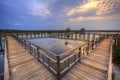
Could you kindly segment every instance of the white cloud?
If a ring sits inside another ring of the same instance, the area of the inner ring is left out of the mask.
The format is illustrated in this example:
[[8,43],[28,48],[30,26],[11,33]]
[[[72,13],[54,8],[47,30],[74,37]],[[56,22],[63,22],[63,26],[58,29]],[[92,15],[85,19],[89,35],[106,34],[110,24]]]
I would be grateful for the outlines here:
[[76,18],[70,18],[69,20],[73,22],[79,22],[89,20],[94,21],[103,20],[101,21],[106,20],[107,20],[120,19],[120,14],[115,14],[117,15],[109,16],[95,16],[85,17],[81,16]]
[[91,10],[95,10],[96,14],[97,15],[101,15],[112,12],[117,8],[120,7],[120,0],[84,0],[86,1],[83,0],[83,3],[80,5],[74,8],[69,11],[68,11],[67,15],[69,16],[77,13],[83,13],[87,12]]
[[15,23],[12,25],[19,26],[24,25],[22,23],[18,22],[16,23]]
[[34,16],[39,16],[46,17],[51,15],[51,13],[48,8],[48,5],[43,3],[40,3],[40,2],[36,0],[31,0],[33,1],[30,1],[28,5],[29,9],[29,14],[33,15]]

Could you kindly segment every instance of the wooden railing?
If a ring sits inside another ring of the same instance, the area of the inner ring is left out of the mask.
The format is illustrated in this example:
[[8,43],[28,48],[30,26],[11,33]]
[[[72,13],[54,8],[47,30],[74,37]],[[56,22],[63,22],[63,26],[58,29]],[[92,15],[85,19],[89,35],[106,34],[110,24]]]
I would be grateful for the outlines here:
[[[58,33],[60,32],[56,33],[51,33],[47,32],[45,33],[26,33],[16,34],[15,32],[16,35],[20,37],[25,39],[29,39],[42,38],[54,38],[67,39],[72,39],[79,40],[90,41],[95,39],[97,34],[93,33],[86,33],[82,34],[79,32],[71,32],[67,33],[69,32]],[[99,34],[100,37],[100,35],[103,36],[103,34]]]
[[107,79],[105,80],[112,80],[112,49],[113,43],[113,39],[111,37],[111,41],[109,42],[111,42],[109,52],[110,50],[109,54],[110,52],[109,62],[108,66]]
[[55,73],[58,73],[56,71],[56,67],[57,55],[42,48],[34,44],[33,44],[30,42],[24,39],[20,38],[14,36],[16,40],[18,40],[19,43],[27,50],[28,50],[28,52],[41,62],[52,71]]
[[8,43],[7,36],[5,40],[5,45],[4,58],[4,63],[5,61],[4,68],[4,80],[9,80],[10,79],[10,75],[9,64],[8,58],[9,54],[8,56],[9,52],[8,47]]
[[83,44],[85,45],[78,46],[71,50],[65,52],[59,55],[57,55],[40,47],[24,39],[14,35],[12,35],[25,49],[39,61],[47,67],[47,69],[48,69],[58,78],[56,79],[60,79],[63,75],[65,73],[74,65],[78,62],[80,62],[81,58],[87,56],[87,54],[91,53],[89,52],[92,51],[104,38],[104,36],[102,37],[97,38],[95,41],[91,41],[87,43]]

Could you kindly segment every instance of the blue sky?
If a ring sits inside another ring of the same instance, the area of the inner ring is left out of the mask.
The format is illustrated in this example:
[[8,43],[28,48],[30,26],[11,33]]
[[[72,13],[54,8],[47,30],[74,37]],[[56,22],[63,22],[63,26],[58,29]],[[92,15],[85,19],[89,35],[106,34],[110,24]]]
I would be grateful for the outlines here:
[[38,30],[52,30],[65,29],[68,27],[70,27],[72,29],[79,29],[83,28],[90,29],[98,30],[96,29],[105,30],[120,30],[120,0],[0,0],[0,29],[20,29],[24,30],[28,29],[33,30],[31,29]]

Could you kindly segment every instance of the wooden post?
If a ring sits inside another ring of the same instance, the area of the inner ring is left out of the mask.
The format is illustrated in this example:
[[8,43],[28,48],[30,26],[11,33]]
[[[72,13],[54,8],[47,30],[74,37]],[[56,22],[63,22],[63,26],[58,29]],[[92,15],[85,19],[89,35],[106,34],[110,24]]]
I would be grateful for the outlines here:
[[71,39],[73,39],[73,33],[71,33]]
[[80,40],[82,40],[82,34],[80,32]]
[[93,40],[95,40],[95,33],[93,33]]
[[59,34],[59,38],[61,38],[61,31]]
[[62,34],[63,34],[61,31],[60,38],[62,38]]
[[43,37],[46,37],[46,33],[44,33],[45,36]]
[[25,49],[27,49],[26,42],[25,40],[24,44],[25,42]]
[[44,64],[44,55],[42,53],[42,59]]
[[50,59],[48,58],[47,57],[48,61],[48,67],[50,67]]
[[30,54],[34,53],[33,52],[33,48],[34,47],[30,46]]
[[39,47],[37,47],[37,52],[36,50],[37,56],[38,61],[39,59]]
[[32,34],[31,32],[30,37],[32,40]]
[[64,31],[64,38],[65,40],[66,33]]
[[77,31],[75,34],[75,38],[77,41]]
[[45,36],[44,31],[43,33],[43,39]]
[[80,63],[81,61],[80,57],[81,59],[81,48],[79,48],[78,58],[79,58],[78,62]]
[[76,55],[74,55],[74,63],[75,61]]
[[60,80],[60,57],[58,56],[56,56],[57,62],[57,80]]
[[35,38],[35,33],[33,33],[33,38]]
[[29,44],[29,51],[31,55],[31,44]]
[[41,33],[41,38],[43,38],[43,33]]
[[87,55],[90,53],[90,43],[88,43]]
[[92,43],[92,51],[94,48],[94,40]]
[[85,33],[83,33],[83,40],[85,40]]
[[98,44],[98,37],[96,40],[96,47]]
[[68,57],[68,69],[70,65],[69,59]]
[[23,35],[22,33],[22,37],[23,39]]
[[61,38],[59,36],[59,31],[57,36],[59,37],[57,38]]
[[90,41],[90,33],[88,33],[87,36],[87,40]]

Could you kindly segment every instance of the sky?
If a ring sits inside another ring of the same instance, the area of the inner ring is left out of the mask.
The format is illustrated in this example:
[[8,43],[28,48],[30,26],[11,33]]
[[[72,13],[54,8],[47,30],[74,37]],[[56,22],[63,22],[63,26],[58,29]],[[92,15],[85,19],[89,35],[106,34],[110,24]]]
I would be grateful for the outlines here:
[[88,30],[120,30],[120,0],[0,0],[0,29],[9,29],[28,30],[64,30],[68,27],[74,30],[79,30],[82,28],[84,28]]

